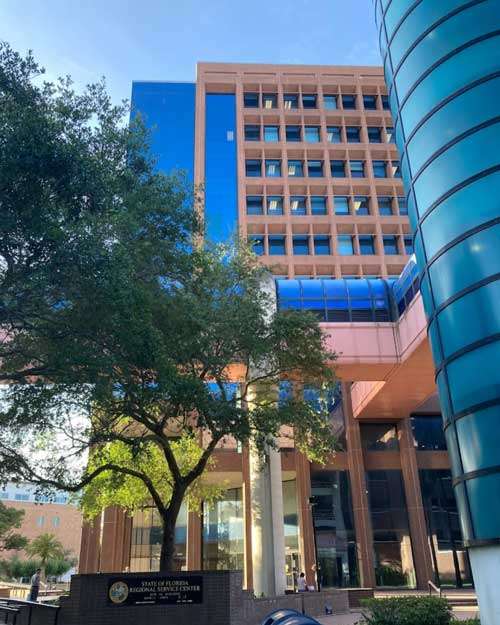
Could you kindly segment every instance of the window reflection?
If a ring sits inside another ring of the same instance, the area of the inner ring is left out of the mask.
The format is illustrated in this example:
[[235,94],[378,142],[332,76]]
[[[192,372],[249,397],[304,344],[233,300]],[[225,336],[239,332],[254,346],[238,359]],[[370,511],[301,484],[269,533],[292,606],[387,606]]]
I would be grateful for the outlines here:
[[203,506],[203,570],[244,570],[244,538],[242,488],[233,488],[225,491],[223,498],[215,503],[213,507]]
[[360,425],[362,443],[363,449],[370,451],[388,451],[398,450],[399,448],[396,426],[392,424],[370,423],[364,423]]

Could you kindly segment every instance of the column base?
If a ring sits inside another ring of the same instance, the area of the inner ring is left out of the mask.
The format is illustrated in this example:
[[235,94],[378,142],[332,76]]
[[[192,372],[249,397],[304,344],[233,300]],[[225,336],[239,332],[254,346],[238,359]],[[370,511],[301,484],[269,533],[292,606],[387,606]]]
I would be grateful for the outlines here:
[[480,611],[481,625],[496,625],[500,624],[500,595],[499,588],[498,571],[500,560],[500,545],[493,545],[491,546],[477,547],[469,549],[469,554]]

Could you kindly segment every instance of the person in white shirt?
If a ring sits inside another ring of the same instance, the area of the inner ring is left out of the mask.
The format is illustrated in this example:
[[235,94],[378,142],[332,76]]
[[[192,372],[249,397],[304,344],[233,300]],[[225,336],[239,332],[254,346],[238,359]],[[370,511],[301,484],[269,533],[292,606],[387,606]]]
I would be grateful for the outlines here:
[[28,600],[35,602],[37,601],[41,580],[41,570],[39,567],[34,574],[31,579],[31,584],[29,598]]
[[307,587],[306,580],[304,572],[301,572],[297,582],[298,593],[307,591]]

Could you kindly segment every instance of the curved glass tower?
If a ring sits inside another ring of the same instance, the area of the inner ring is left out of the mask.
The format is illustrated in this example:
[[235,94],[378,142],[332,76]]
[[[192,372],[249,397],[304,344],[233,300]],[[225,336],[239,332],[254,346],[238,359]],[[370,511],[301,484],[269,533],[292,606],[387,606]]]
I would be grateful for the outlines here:
[[448,447],[452,461],[455,492],[460,512],[463,534],[470,551],[483,624],[500,624],[497,572],[500,552],[500,148],[500,0],[376,0],[376,17],[385,72],[408,199],[409,213],[415,239],[415,250],[421,275],[421,289],[425,306]]

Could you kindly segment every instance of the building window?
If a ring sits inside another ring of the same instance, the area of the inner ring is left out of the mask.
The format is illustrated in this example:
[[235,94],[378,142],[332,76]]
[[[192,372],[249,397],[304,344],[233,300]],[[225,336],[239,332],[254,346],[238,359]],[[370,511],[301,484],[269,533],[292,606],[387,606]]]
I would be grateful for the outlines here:
[[413,237],[409,236],[405,236],[404,238],[404,242],[405,250],[406,254],[410,255],[414,253]]
[[381,95],[382,108],[385,110],[390,110],[390,108],[389,97],[386,95]]
[[341,160],[333,160],[330,164],[331,172],[331,176],[334,177],[339,178],[343,178],[346,176],[345,171],[345,162]]
[[295,109],[299,108],[298,107],[298,95],[296,94],[284,94],[283,98],[284,100],[284,108],[288,110]]
[[305,141],[308,142],[320,142],[320,127],[318,126],[305,126]]
[[303,169],[303,162],[299,160],[289,160],[288,163],[288,176],[291,177],[303,177],[304,174]]
[[334,207],[336,215],[349,215],[349,200],[348,196],[334,196]]
[[347,142],[352,143],[359,143],[360,141],[360,129],[359,127],[347,126],[346,129],[346,134]]
[[338,255],[354,255],[353,241],[353,237],[350,235],[338,235],[337,239]]
[[283,196],[267,196],[267,215],[283,215]]
[[279,141],[279,127],[277,126],[264,126],[264,141],[267,142],[275,142]]
[[317,96],[314,94],[303,94],[302,97],[302,104],[303,108],[311,109],[317,107]]
[[263,94],[262,99],[263,97],[263,107],[266,109],[272,109],[277,107],[277,95],[275,94]]
[[333,110],[337,109],[337,95],[325,94],[323,96],[324,108],[327,110]]
[[261,161],[256,159],[247,159],[245,163],[246,173],[246,177],[261,177]]
[[281,177],[281,161],[273,159],[267,159],[265,162],[265,177]]
[[259,106],[259,95],[258,93],[250,92],[246,92],[248,93],[244,93],[244,107],[249,108],[258,108]]
[[244,132],[245,130],[245,140],[248,141],[260,141],[260,126],[258,125],[245,125]]
[[262,236],[254,236],[256,235],[249,237],[249,241],[253,251],[256,255],[263,255],[264,253],[264,237]]
[[394,424],[374,423],[364,423],[360,426],[362,446],[364,450],[371,451],[395,451],[399,450],[399,445],[396,427]]
[[211,506],[203,504],[203,570],[242,570],[244,566],[244,528],[242,487],[225,490],[223,497]]
[[371,255],[375,254],[374,243],[374,239],[373,235],[359,235],[359,239],[360,255]]
[[373,170],[373,174],[375,178],[383,178],[387,177],[386,172],[386,162],[382,160],[373,160],[372,162]]
[[269,255],[286,255],[285,244],[285,236],[279,236],[273,235],[268,237],[269,249]]
[[292,237],[293,249],[293,255],[309,255],[309,250],[308,237],[303,235],[296,235]]
[[20,501],[29,501],[29,494],[23,493],[15,493],[15,500]]
[[370,143],[381,143],[381,129],[376,127],[368,127],[367,130],[368,135],[368,139]]
[[364,109],[367,110],[377,110],[376,95],[363,95],[363,101]]
[[45,521],[45,520],[44,516],[38,516],[36,519],[36,523],[37,527],[41,528],[44,527]]
[[354,196],[354,214],[359,216],[364,215],[370,215],[369,204],[369,198],[366,196]]
[[337,126],[328,126],[327,129],[327,141],[330,143],[341,143],[341,128]]
[[331,255],[330,246],[330,239],[328,235],[315,235],[314,238],[314,252],[316,256],[323,255]]
[[52,525],[54,528],[58,528],[60,525],[60,517],[58,516],[54,516],[52,519]]
[[440,414],[434,415],[411,415],[411,423],[416,450],[423,451],[446,451],[447,447],[443,427],[443,422]]
[[290,196],[290,206],[291,214],[296,216],[305,215],[306,213],[306,200],[305,196]]
[[365,177],[364,165],[364,161],[358,160],[352,160],[354,161],[350,161],[350,168],[351,176],[356,178],[360,178]]
[[311,213],[314,215],[326,215],[327,213],[326,197],[322,196],[311,196]]
[[394,128],[391,126],[387,126],[385,130],[386,134],[386,142],[391,143],[391,142],[394,143],[395,142],[394,133]]
[[352,110],[356,108],[356,96],[354,95],[342,95],[342,102],[343,108],[348,110]]
[[399,253],[397,243],[397,236],[389,236],[385,235],[383,238],[384,253],[388,255],[398,255]]
[[388,196],[378,196],[377,200],[378,202],[379,214],[382,216],[390,216],[393,214],[392,201],[392,197]]
[[3,490],[1,491],[0,492],[0,499],[9,499],[9,493],[7,491]]
[[402,177],[401,172],[401,168],[399,159],[394,161],[391,161],[391,172],[393,177],[396,178],[400,178]]
[[246,209],[247,215],[259,215],[263,214],[263,200],[262,196],[253,195],[246,197]]
[[323,175],[323,162],[319,160],[312,160],[308,161],[308,173],[309,177],[322,177]]
[[407,201],[406,197],[402,196],[398,196],[397,201],[398,199],[399,214],[402,215],[408,215],[408,208]]
[[297,125],[287,125],[286,128],[286,141],[289,142],[300,142],[301,140],[301,127]]

